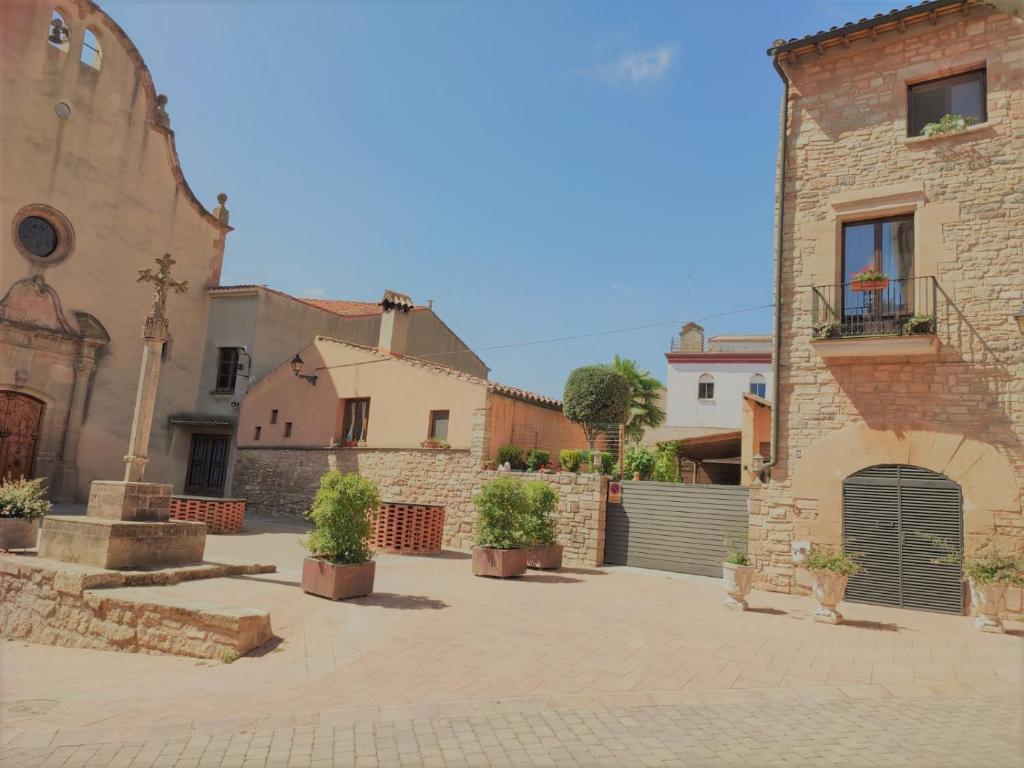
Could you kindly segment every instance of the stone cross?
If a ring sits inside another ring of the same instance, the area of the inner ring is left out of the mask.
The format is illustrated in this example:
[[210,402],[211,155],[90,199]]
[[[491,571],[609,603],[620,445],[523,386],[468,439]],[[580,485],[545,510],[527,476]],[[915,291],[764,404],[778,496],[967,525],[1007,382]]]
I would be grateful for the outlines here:
[[168,324],[165,314],[167,293],[170,289],[181,295],[188,290],[187,281],[178,281],[171,278],[171,266],[176,263],[169,253],[156,260],[159,268],[155,273],[149,268],[139,270],[138,282],[149,282],[155,285],[151,313],[145,318],[143,357],[136,399],[128,454],[124,459],[126,466],[124,481],[141,483],[148,458],[148,448],[158,383],[163,345],[168,337]]

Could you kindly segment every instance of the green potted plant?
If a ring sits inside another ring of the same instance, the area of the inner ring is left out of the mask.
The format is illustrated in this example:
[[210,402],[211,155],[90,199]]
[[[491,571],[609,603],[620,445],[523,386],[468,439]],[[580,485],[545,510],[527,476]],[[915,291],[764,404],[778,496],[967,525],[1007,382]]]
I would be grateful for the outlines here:
[[727,594],[724,603],[725,607],[735,610],[745,611],[749,607],[746,598],[751,591],[755,569],[745,551],[746,547],[734,546],[727,537],[726,544],[727,551],[723,564],[723,586]]
[[472,570],[474,575],[507,578],[524,575],[528,559],[523,530],[523,519],[527,504],[526,494],[521,483],[510,477],[502,477],[484,484],[474,501],[478,509],[476,546],[472,553]]
[[507,463],[509,464],[511,470],[526,470],[526,462],[523,451],[512,445],[506,445],[499,448],[497,462],[499,467]]
[[548,466],[550,459],[550,452],[540,449],[531,449],[526,456],[526,466],[528,471],[539,471]]
[[957,114],[945,114],[938,121],[931,123],[927,123],[921,130],[919,135],[930,137],[949,133],[962,131],[978,122],[973,116]]
[[527,498],[522,523],[523,534],[529,548],[527,558],[528,567],[538,569],[557,569],[561,567],[563,556],[563,546],[557,543],[555,527],[555,515],[558,499],[557,491],[546,481],[536,480],[527,483],[522,487]]
[[935,321],[934,315],[928,314],[915,314],[906,321],[906,327],[908,332],[914,334],[930,334],[934,333]]
[[40,519],[51,511],[52,506],[46,496],[45,479],[15,479],[10,477],[0,483],[0,550],[7,551],[13,549],[28,549],[37,547]]
[[841,328],[839,323],[835,321],[828,321],[816,325],[814,329],[817,338],[838,338],[841,334]]
[[847,552],[841,547],[834,549],[813,546],[800,565],[809,571],[811,576],[813,593],[819,604],[813,615],[815,621],[833,624],[841,623],[843,618],[837,607],[844,597],[848,578],[862,570],[855,555]]
[[574,449],[563,449],[559,451],[559,457],[560,467],[562,471],[570,472],[574,473],[578,471],[582,460],[582,452]]
[[357,474],[346,474],[333,470],[323,475],[311,509],[305,514],[314,524],[314,529],[303,543],[312,554],[303,561],[301,587],[306,592],[336,600],[372,594],[375,574],[375,564],[369,542],[374,530],[375,519],[380,503],[377,486],[371,481]]
[[885,274],[871,267],[866,267],[852,276],[851,290],[855,292],[871,291],[882,290],[888,287],[889,281],[889,277]]

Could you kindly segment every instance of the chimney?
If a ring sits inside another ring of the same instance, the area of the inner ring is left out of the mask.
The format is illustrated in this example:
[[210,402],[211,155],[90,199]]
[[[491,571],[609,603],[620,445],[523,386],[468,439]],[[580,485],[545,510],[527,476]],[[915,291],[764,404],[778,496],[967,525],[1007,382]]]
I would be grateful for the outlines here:
[[408,314],[414,307],[411,298],[407,295],[389,289],[384,292],[383,298],[379,304],[382,309],[382,313],[379,336],[378,349],[389,354],[405,355],[409,321]]
[[692,322],[683,325],[680,331],[680,337],[679,352],[704,352],[704,327]]

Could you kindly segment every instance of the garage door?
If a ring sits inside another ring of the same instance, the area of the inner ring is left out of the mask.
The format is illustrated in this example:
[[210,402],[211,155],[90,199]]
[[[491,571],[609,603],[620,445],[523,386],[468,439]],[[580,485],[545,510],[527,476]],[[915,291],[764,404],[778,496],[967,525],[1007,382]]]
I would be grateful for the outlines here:
[[605,563],[615,564],[719,577],[727,540],[736,548],[745,551],[748,516],[748,488],[736,486],[680,484],[625,480],[622,484],[622,500],[620,504],[608,503],[606,522]]
[[902,465],[880,465],[850,476],[844,483],[843,498],[844,537],[848,551],[859,553],[864,571],[848,581],[846,600],[957,614],[963,613],[963,583],[959,566],[935,564],[947,552],[931,540],[936,537],[958,550],[963,547],[961,487],[944,476],[925,469]]

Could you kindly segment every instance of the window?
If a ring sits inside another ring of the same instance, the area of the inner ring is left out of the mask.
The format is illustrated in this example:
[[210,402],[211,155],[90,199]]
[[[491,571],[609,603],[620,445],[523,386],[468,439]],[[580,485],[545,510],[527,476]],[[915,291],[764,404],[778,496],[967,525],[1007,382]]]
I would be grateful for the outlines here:
[[286,422],[284,426],[284,437],[291,437],[292,433],[292,422]]
[[254,430],[254,440],[257,441],[261,439],[261,433],[262,427],[260,426],[256,426]]
[[278,420],[278,416],[279,412],[277,409],[272,409],[270,417],[270,424],[276,424]]
[[359,398],[343,400],[343,423],[340,441],[348,443],[366,441],[370,402],[370,398]]
[[961,115],[972,118],[974,122],[981,123],[987,121],[986,98],[986,80],[984,69],[912,85],[908,89],[908,136],[920,136],[926,124],[938,122],[944,115]]
[[436,410],[430,412],[430,426],[428,438],[436,440],[447,440],[449,421],[449,410],[440,411]]
[[712,375],[705,374],[700,376],[698,384],[698,400],[714,400],[714,381]]
[[60,11],[54,10],[51,17],[48,38],[48,42],[53,46],[67,53],[69,49],[69,43],[70,31]]
[[[845,286],[843,298],[845,321],[868,316],[881,316],[907,313],[913,295],[914,259],[914,220],[912,214],[873,220],[843,224],[842,275]],[[856,273],[869,268],[884,273],[891,282],[882,295],[876,297],[853,291],[851,284]]]
[[84,33],[82,50],[81,51],[81,62],[97,70],[101,68],[102,51],[97,36],[93,30],[87,28]]
[[235,347],[219,348],[219,356],[216,385],[215,389],[219,392],[234,392],[239,362],[239,355],[238,348]]
[[766,380],[764,376],[760,374],[755,374],[750,378],[749,389],[750,393],[764,399],[766,395]]

